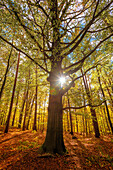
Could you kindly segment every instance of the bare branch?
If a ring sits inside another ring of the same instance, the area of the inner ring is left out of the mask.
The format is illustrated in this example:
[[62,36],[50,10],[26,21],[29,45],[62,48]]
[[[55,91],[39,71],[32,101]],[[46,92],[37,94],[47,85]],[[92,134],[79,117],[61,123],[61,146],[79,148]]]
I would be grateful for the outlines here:
[[103,104],[105,101],[102,101],[101,103],[97,105],[93,105],[89,104],[83,106],[77,107],[67,107],[63,108],[63,110],[70,109],[80,109],[88,106],[93,107],[97,107]]

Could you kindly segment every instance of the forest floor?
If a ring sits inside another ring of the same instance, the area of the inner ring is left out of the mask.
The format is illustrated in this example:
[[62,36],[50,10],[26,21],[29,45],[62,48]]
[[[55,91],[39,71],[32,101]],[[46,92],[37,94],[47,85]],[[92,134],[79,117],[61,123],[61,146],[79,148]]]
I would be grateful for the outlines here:
[[67,151],[67,153],[61,156],[57,154],[55,155],[48,154],[44,154],[42,155],[38,154],[38,150],[44,141],[46,132],[37,131],[39,132],[29,130],[23,131],[21,131],[15,128],[11,129],[10,129],[8,134],[3,134],[3,132],[0,128],[0,169],[15,170],[69,170],[80,170],[78,169],[85,170],[97,170],[101,169],[106,170],[112,170],[113,168],[113,135],[101,136],[101,138],[97,140],[94,136],[86,137],[85,137],[79,134],[73,134],[78,138],[76,139],[72,139],[72,136],[68,133],[64,133],[64,140]]

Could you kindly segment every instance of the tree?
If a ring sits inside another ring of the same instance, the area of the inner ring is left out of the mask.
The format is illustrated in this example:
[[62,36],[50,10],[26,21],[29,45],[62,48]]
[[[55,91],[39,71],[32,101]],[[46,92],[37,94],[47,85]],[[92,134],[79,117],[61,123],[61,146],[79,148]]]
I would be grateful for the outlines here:
[[[82,77],[82,75],[77,76],[77,71],[79,71],[83,65],[85,60],[86,61],[93,56],[91,55],[97,50],[101,50],[101,45],[102,43],[106,44],[106,41],[110,39],[113,34],[108,31],[109,27],[107,27],[103,24],[102,17],[105,17],[107,13],[110,13],[110,8],[112,4],[112,0],[107,2],[104,0],[101,3],[100,0],[92,1],[87,1],[83,0],[79,3],[72,0],[48,0],[40,1],[20,0],[16,1],[8,0],[4,0],[1,4],[3,7],[3,13],[7,12],[9,16],[11,15],[16,24],[18,30],[22,29],[22,33],[18,36],[17,32],[17,39],[18,43],[12,44],[9,40],[11,35],[10,30],[10,24],[4,21],[4,29],[7,25],[8,32],[6,35],[5,28],[0,36],[1,39],[22,53],[27,57],[37,64],[43,71],[49,74],[47,79],[50,84],[50,90],[48,112],[48,121],[46,138],[44,143],[42,147],[42,152],[60,153],[60,154],[66,151],[64,144],[63,137],[63,127],[62,118],[63,114],[62,109],[62,97],[73,85],[75,80]],[[61,76],[71,76],[71,82],[67,83],[65,87],[61,87],[58,79]],[[63,64],[65,58],[70,59],[68,66],[65,67]],[[89,46],[93,43],[92,35],[96,41],[90,50]],[[95,66],[86,68],[84,74]],[[39,57],[36,60],[37,52]],[[94,65],[98,64],[94,61],[93,60]],[[85,42],[85,47],[83,42],[83,41]],[[83,53],[83,48],[84,50],[84,56]]]
[[0,90],[0,99],[1,99],[3,91],[6,81],[7,76],[9,69],[10,58],[12,53],[12,48],[8,58],[7,66],[6,71],[4,77],[4,78],[1,89]]
[[18,73],[19,66],[20,56],[20,52],[19,52],[17,64],[17,67],[15,77],[13,89],[12,94],[10,106],[8,115],[6,123],[6,127],[5,128],[4,133],[7,133],[9,128],[10,119],[12,110],[14,97],[16,85]]
[[36,89],[35,102],[35,112],[34,117],[33,130],[37,130],[36,124],[37,116],[37,94],[38,90],[37,79],[37,64],[36,67]]
[[113,133],[113,128],[110,116],[108,106],[105,98],[105,94],[103,89],[102,86],[99,72],[98,68],[96,68],[97,70],[98,75],[98,79],[100,87],[102,94],[103,97],[105,101],[105,103],[104,101],[107,113],[108,119],[112,133]]
[[[92,106],[92,100],[90,92],[88,85],[86,76],[83,76],[83,79],[84,84],[87,96],[89,105],[90,105],[90,110],[91,112],[93,125],[95,133],[95,137],[99,138],[100,136],[100,134],[98,124],[97,118],[95,110]],[[83,71],[81,68],[82,75],[83,75]]]

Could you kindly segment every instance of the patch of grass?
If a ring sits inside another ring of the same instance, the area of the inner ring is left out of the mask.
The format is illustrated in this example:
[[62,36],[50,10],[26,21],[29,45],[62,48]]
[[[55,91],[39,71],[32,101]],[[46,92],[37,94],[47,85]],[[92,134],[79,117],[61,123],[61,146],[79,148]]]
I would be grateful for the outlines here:
[[28,145],[29,143],[29,141],[21,141],[20,139],[19,143],[22,145]]
[[38,146],[37,142],[30,142],[28,147],[31,148],[36,147],[34,146]]
[[23,150],[29,148],[33,148],[37,146],[38,145],[37,142],[36,142],[22,141],[21,140],[19,141],[20,145],[18,146],[18,150]]

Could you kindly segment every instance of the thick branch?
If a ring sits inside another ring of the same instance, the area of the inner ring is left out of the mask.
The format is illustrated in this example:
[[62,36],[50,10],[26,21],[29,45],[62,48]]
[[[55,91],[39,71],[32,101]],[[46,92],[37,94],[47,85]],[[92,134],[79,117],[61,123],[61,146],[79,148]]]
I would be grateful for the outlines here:
[[81,68],[83,64],[83,62],[81,62],[79,66],[74,69],[68,71],[63,75],[69,75],[75,73],[80,69],[81,69]]
[[36,64],[42,69],[48,73],[50,72],[47,70],[38,63],[26,53],[11,43],[5,39],[1,36],[0,37],[1,39],[10,45],[18,51],[25,55],[25,56],[31,60]]

